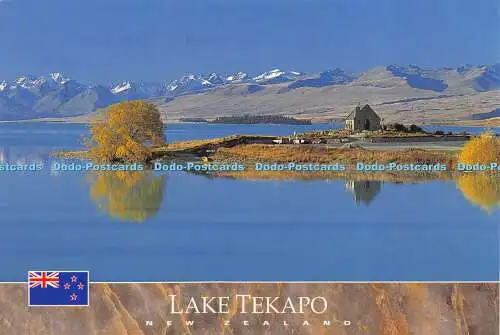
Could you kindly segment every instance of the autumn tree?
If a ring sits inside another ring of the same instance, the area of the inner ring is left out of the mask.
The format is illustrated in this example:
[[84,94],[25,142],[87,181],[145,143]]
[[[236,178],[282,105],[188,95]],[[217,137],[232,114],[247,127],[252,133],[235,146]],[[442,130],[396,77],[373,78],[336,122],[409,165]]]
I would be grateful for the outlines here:
[[479,136],[474,138],[467,143],[465,145],[460,153],[458,158],[460,163],[470,164],[479,163],[487,164],[498,161],[498,159],[500,156],[500,139],[491,132],[487,132]]
[[[460,189],[468,200],[486,210],[490,212],[495,208],[500,205],[500,179],[494,171],[490,171],[494,173],[483,173],[477,172],[464,174],[458,177],[457,184]],[[458,159],[460,163],[471,164],[479,163],[482,164],[489,164],[493,162],[497,162],[500,156],[500,139],[491,132],[487,132],[479,136],[474,138],[467,143],[459,154]]]
[[127,101],[112,105],[105,111],[96,116],[90,126],[90,138],[87,139],[86,143],[89,148],[90,159],[101,162],[145,162],[152,158],[152,148],[163,145],[164,143],[164,127],[158,109],[153,104],[138,100],[136,101]]

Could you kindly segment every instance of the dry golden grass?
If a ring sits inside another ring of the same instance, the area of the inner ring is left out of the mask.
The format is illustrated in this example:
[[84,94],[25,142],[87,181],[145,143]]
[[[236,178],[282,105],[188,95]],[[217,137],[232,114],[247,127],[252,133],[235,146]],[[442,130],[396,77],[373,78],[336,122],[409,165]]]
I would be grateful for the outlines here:
[[156,149],[158,150],[187,150],[207,145],[215,145],[220,144],[227,140],[233,138],[218,138],[214,139],[209,139],[197,140],[177,142],[173,142],[161,148]]
[[361,148],[349,149],[306,147],[253,144],[249,145],[241,145],[230,148],[220,148],[216,155],[214,156],[214,160],[232,158],[241,161],[277,162],[275,163],[297,162],[332,163],[338,162],[347,163],[355,163],[359,162],[372,163],[381,163],[383,164],[392,162],[422,164],[431,164],[442,163],[451,166],[455,161],[455,155],[449,152],[429,151],[414,149],[395,151],[366,150]]

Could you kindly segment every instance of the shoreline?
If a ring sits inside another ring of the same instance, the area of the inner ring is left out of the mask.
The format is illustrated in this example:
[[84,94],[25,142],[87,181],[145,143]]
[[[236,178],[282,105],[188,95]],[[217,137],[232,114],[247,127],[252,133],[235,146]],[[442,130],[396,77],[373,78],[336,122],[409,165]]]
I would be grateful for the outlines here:
[[[276,181],[304,181],[341,180],[353,182],[382,182],[405,183],[417,183],[441,180],[446,181],[472,179],[478,182],[483,181],[497,185],[500,180],[500,162],[496,162],[497,169],[466,171],[458,167],[456,161],[414,164],[396,163],[389,164],[371,163],[363,163],[368,169],[358,169],[359,163],[350,164],[346,163],[324,164],[304,162],[300,163],[290,162],[280,164],[269,162],[265,164],[252,162],[224,161],[212,161],[208,163],[200,160],[170,160],[168,161],[159,161],[149,164],[142,163],[124,164],[119,163],[109,164],[101,164],[89,162],[60,162],[50,164],[50,169],[58,173],[98,173],[112,176],[116,174],[120,178],[128,178],[137,179],[139,175],[164,175],[172,173],[185,173],[210,178],[226,178],[235,180]],[[304,168],[302,166],[314,166],[334,167],[334,169],[327,170]],[[284,166],[293,164],[295,168],[276,168],[276,166]],[[263,169],[257,165],[275,166]]]
[[[294,163],[299,164],[342,165],[342,172],[346,166],[352,166],[358,163],[373,164],[404,164],[429,165],[440,163],[450,167],[456,165],[456,150],[427,150],[404,147],[400,150],[385,150],[357,147],[353,148],[331,147],[326,147],[319,145],[298,145],[258,144],[259,141],[272,141],[272,137],[242,136],[231,137],[206,140],[180,142],[153,149],[151,159],[143,164],[152,164],[156,162],[178,162],[197,161],[203,164],[232,164],[236,162],[245,166],[257,163],[272,164],[287,164]],[[56,152],[52,156],[61,159],[89,159],[87,150],[78,151]],[[319,170],[323,172],[332,172],[338,170]],[[319,172],[317,169],[310,172]],[[353,171],[351,167],[347,172]]]

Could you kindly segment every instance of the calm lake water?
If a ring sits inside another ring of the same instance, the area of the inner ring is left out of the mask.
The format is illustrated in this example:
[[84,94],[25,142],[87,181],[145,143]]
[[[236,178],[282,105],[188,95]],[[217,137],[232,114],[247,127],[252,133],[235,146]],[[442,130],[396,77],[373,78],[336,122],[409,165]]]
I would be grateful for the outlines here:
[[[90,270],[93,281],[255,281],[259,280],[300,281],[365,281],[369,280],[448,281],[469,280],[496,281],[499,275],[499,210],[487,206],[489,199],[482,197],[487,191],[473,189],[478,183],[467,181],[432,181],[412,184],[342,180],[318,181],[254,181],[211,178],[179,172],[160,174],[148,173],[125,179],[110,174],[52,173],[49,167],[49,152],[80,148],[80,137],[86,126],[71,124],[24,123],[20,124],[0,124],[0,163],[27,162],[45,162],[46,168],[39,172],[0,172],[0,281],[24,281],[28,269]],[[168,126],[168,141],[217,137],[233,134],[271,134],[284,135],[316,129],[328,129],[332,125],[298,126],[267,126],[183,124]],[[480,132],[479,128],[440,127],[444,130]]]

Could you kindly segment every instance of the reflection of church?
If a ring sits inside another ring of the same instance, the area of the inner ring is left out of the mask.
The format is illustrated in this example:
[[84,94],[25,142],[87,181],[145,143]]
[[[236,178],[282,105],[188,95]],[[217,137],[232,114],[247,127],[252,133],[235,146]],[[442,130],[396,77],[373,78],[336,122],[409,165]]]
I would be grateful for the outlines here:
[[363,181],[347,180],[345,184],[346,189],[354,195],[355,202],[359,205],[362,201],[367,205],[369,205],[381,190],[381,181],[371,181],[367,180]]

